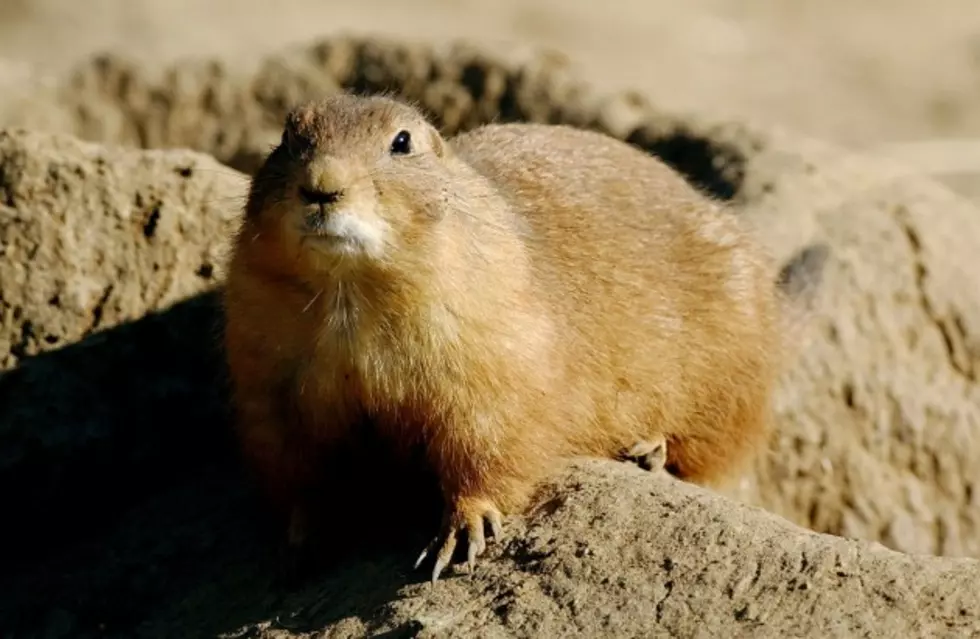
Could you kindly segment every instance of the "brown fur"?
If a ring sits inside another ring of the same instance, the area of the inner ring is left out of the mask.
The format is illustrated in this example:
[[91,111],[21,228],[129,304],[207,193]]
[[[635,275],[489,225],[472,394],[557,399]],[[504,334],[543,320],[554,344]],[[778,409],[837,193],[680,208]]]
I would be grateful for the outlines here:
[[[303,106],[289,115],[283,141],[253,180],[244,227],[237,239],[226,289],[226,345],[238,412],[238,430],[249,460],[276,502],[292,512],[302,511],[300,495],[320,462],[316,454],[346,440],[368,424],[399,451],[419,446],[437,476],[452,525],[474,529],[489,512],[518,512],[533,488],[571,455],[615,457],[638,442],[666,439],[666,467],[682,479],[709,484],[729,477],[767,437],[770,394],[782,364],[781,309],[775,270],[730,214],[700,194],[660,161],[611,137],[561,126],[491,125],[446,141],[411,107],[386,98],[341,95]],[[291,231],[308,211],[295,193],[303,185],[323,191],[343,190],[342,205],[373,224],[388,225],[380,255],[349,257],[319,252]],[[392,138],[402,128],[411,132],[417,148],[413,155],[393,157],[387,153]]]

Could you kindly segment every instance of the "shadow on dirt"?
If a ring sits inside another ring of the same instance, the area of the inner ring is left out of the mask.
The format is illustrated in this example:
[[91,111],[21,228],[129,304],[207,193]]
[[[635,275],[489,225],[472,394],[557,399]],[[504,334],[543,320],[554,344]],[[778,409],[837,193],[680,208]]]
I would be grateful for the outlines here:
[[272,618],[295,630],[307,622],[314,628],[389,602],[402,585],[425,577],[408,569],[438,520],[438,500],[430,477],[398,474],[382,448],[367,440],[372,455],[337,459],[331,469],[343,479],[322,492],[331,547],[313,556],[306,576],[287,572],[292,562],[279,551],[279,526],[268,520],[237,461],[229,427],[225,378],[219,346],[220,309],[214,292],[27,361],[0,377],[0,420],[4,421],[0,492],[5,508],[0,624],[5,636],[85,637],[90,636],[211,636]]

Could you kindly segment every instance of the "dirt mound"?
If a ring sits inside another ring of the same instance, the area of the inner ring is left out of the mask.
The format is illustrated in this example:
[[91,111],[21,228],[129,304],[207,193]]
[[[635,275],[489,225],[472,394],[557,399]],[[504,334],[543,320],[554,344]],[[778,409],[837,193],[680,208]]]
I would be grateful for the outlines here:
[[[198,457],[180,438],[213,442],[203,453],[211,457],[222,429],[207,425],[223,415],[223,400],[201,391],[221,381],[213,363],[206,364],[220,326],[206,294],[221,280],[226,240],[237,224],[245,178],[204,155],[181,151],[137,152],[82,143],[75,139],[31,132],[0,131],[0,368],[0,498],[17,516],[7,521],[4,532],[18,542],[0,550],[0,557],[21,558],[29,545],[44,544],[98,521],[105,508],[120,506],[140,495],[143,481],[157,482]],[[197,407],[190,416],[182,413],[188,400]],[[81,521],[64,529],[65,522],[77,518]]]
[[[626,139],[664,158],[704,189],[755,217],[777,253],[787,259],[808,243],[827,240],[843,261],[831,260],[834,282],[818,339],[790,383],[777,447],[758,474],[764,479],[753,498],[762,505],[818,531],[879,540],[905,551],[980,556],[980,539],[973,491],[980,478],[976,420],[972,363],[977,354],[972,296],[950,296],[959,285],[957,265],[972,249],[976,225],[970,206],[928,182],[896,179],[903,173],[875,159],[850,156],[792,136],[658,113],[638,95],[597,96],[556,57],[502,61],[461,45],[445,51],[388,42],[339,39],[288,50],[254,68],[239,68],[217,61],[188,62],[154,74],[119,58],[105,57],[80,65],[64,83],[7,112],[7,121],[69,132],[88,139],[146,147],[190,147],[248,172],[254,169],[278,134],[284,110],[299,100],[336,90],[395,91],[426,106],[448,134],[492,119],[564,122],[600,129]],[[942,246],[950,235],[958,248],[915,252],[915,242]],[[943,207],[942,217],[929,215],[935,205]]]
[[[269,581],[275,558],[249,518],[248,501],[228,464],[220,368],[213,346],[219,314],[208,291],[221,280],[219,256],[244,188],[240,175],[188,151],[141,151],[98,147],[60,135],[9,133],[0,139],[1,270],[5,374],[0,379],[0,484],[14,509],[18,549],[45,550],[43,561],[10,574],[4,598],[18,627],[77,637],[96,632],[164,636],[248,632],[255,636],[289,636],[328,627],[328,636],[361,636],[367,629],[406,637],[479,632],[506,636],[663,632],[690,634],[700,628],[772,635],[916,634],[980,629],[980,611],[970,594],[980,581],[974,561],[903,556],[871,545],[803,532],[773,517],[688,486],[646,477],[614,464],[590,464],[544,490],[550,506],[513,525],[514,533],[473,580],[448,581],[430,593],[406,569],[410,552],[374,555],[332,572],[298,593],[283,592]],[[786,134],[656,113],[637,96],[598,97],[563,72],[560,59],[503,63],[466,48],[444,52],[382,43],[339,40],[285,53],[256,70],[231,69],[217,62],[187,63],[156,76],[109,57],[82,66],[64,83],[3,107],[5,121],[133,147],[190,147],[249,171],[276,137],[282,113],[293,101],[341,88],[397,91],[426,105],[449,133],[490,119],[565,122],[602,129],[657,154],[757,226],[784,262],[819,242],[831,247],[820,306],[797,368],[789,374],[778,397],[779,429],[772,451],[732,494],[819,531],[876,541],[910,553],[980,556],[979,482],[980,406],[976,381],[980,300],[965,269],[980,239],[980,217],[968,204],[931,182],[906,178],[900,170]]]
[[568,119],[565,113],[575,102],[570,81],[560,81],[567,61],[557,57],[515,61],[509,64],[487,59],[481,52],[459,45],[439,57],[428,47],[341,39],[307,47],[291,48],[253,68],[215,60],[188,61],[161,71],[150,70],[119,56],[103,56],[79,65],[64,82],[0,106],[0,123],[69,133],[87,140],[149,148],[184,147],[205,152],[234,167],[250,172],[280,136],[282,119],[290,106],[308,97],[340,90],[377,91],[395,88],[428,108],[448,133],[491,119]]
[[757,476],[742,496],[816,530],[881,542],[904,552],[980,557],[980,466],[980,388],[977,383],[980,325],[980,297],[971,289],[973,256],[980,245],[980,217],[975,207],[939,185],[910,177],[904,168],[873,158],[845,155],[822,144],[774,132],[767,148],[749,160],[742,196],[747,205],[746,216],[772,237],[776,246],[802,234],[832,246],[835,254],[825,274],[821,314],[798,366],[787,377],[779,397],[780,431],[770,456],[759,465]]
[[419,636],[647,636],[654,628],[664,636],[690,636],[713,631],[729,636],[925,636],[946,632],[970,634],[980,628],[976,615],[980,607],[970,592],[980,577],[980,561],[912,557],[875,546],[807,532],[761,510],[738,507],[715,495],[668,478],[648,475],[627,465],[600,462],[579,465],[544,495],[528,524],[475,579],[455,579],[442,591],[426,596],[422,585],[405,590],[416,596],[385,609],[368,629],[375,632],[410,628]]

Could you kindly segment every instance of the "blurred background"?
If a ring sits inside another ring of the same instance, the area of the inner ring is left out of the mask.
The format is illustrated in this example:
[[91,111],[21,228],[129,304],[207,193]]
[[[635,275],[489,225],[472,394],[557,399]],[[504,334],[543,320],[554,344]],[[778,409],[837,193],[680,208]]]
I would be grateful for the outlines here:
[[591,82],[603,88],[637,88],[662,108],[702,111],[777,124],[853,146],[980,134],[980,2],[973,0],[683,0],[359,0],[0,0],[0,71],[17,72],[19,61],[54,71],[71,66],[88,54],[101,51],[121,52],[145,62],[162,64],[186,56],[211,55],[246,62],[283,46],[337,33],[386,35],[435,43],[461,38],[490,48],[547,47],[565,51]]

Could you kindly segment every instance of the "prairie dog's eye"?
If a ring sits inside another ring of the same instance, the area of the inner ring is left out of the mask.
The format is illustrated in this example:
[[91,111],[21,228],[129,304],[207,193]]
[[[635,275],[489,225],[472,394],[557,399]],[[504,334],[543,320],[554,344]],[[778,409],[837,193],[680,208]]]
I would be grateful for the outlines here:
[[390,151],[392,155],[406,155],[412,152],[412,143],[410,134],[408,130],[399,131],[392,141]]

